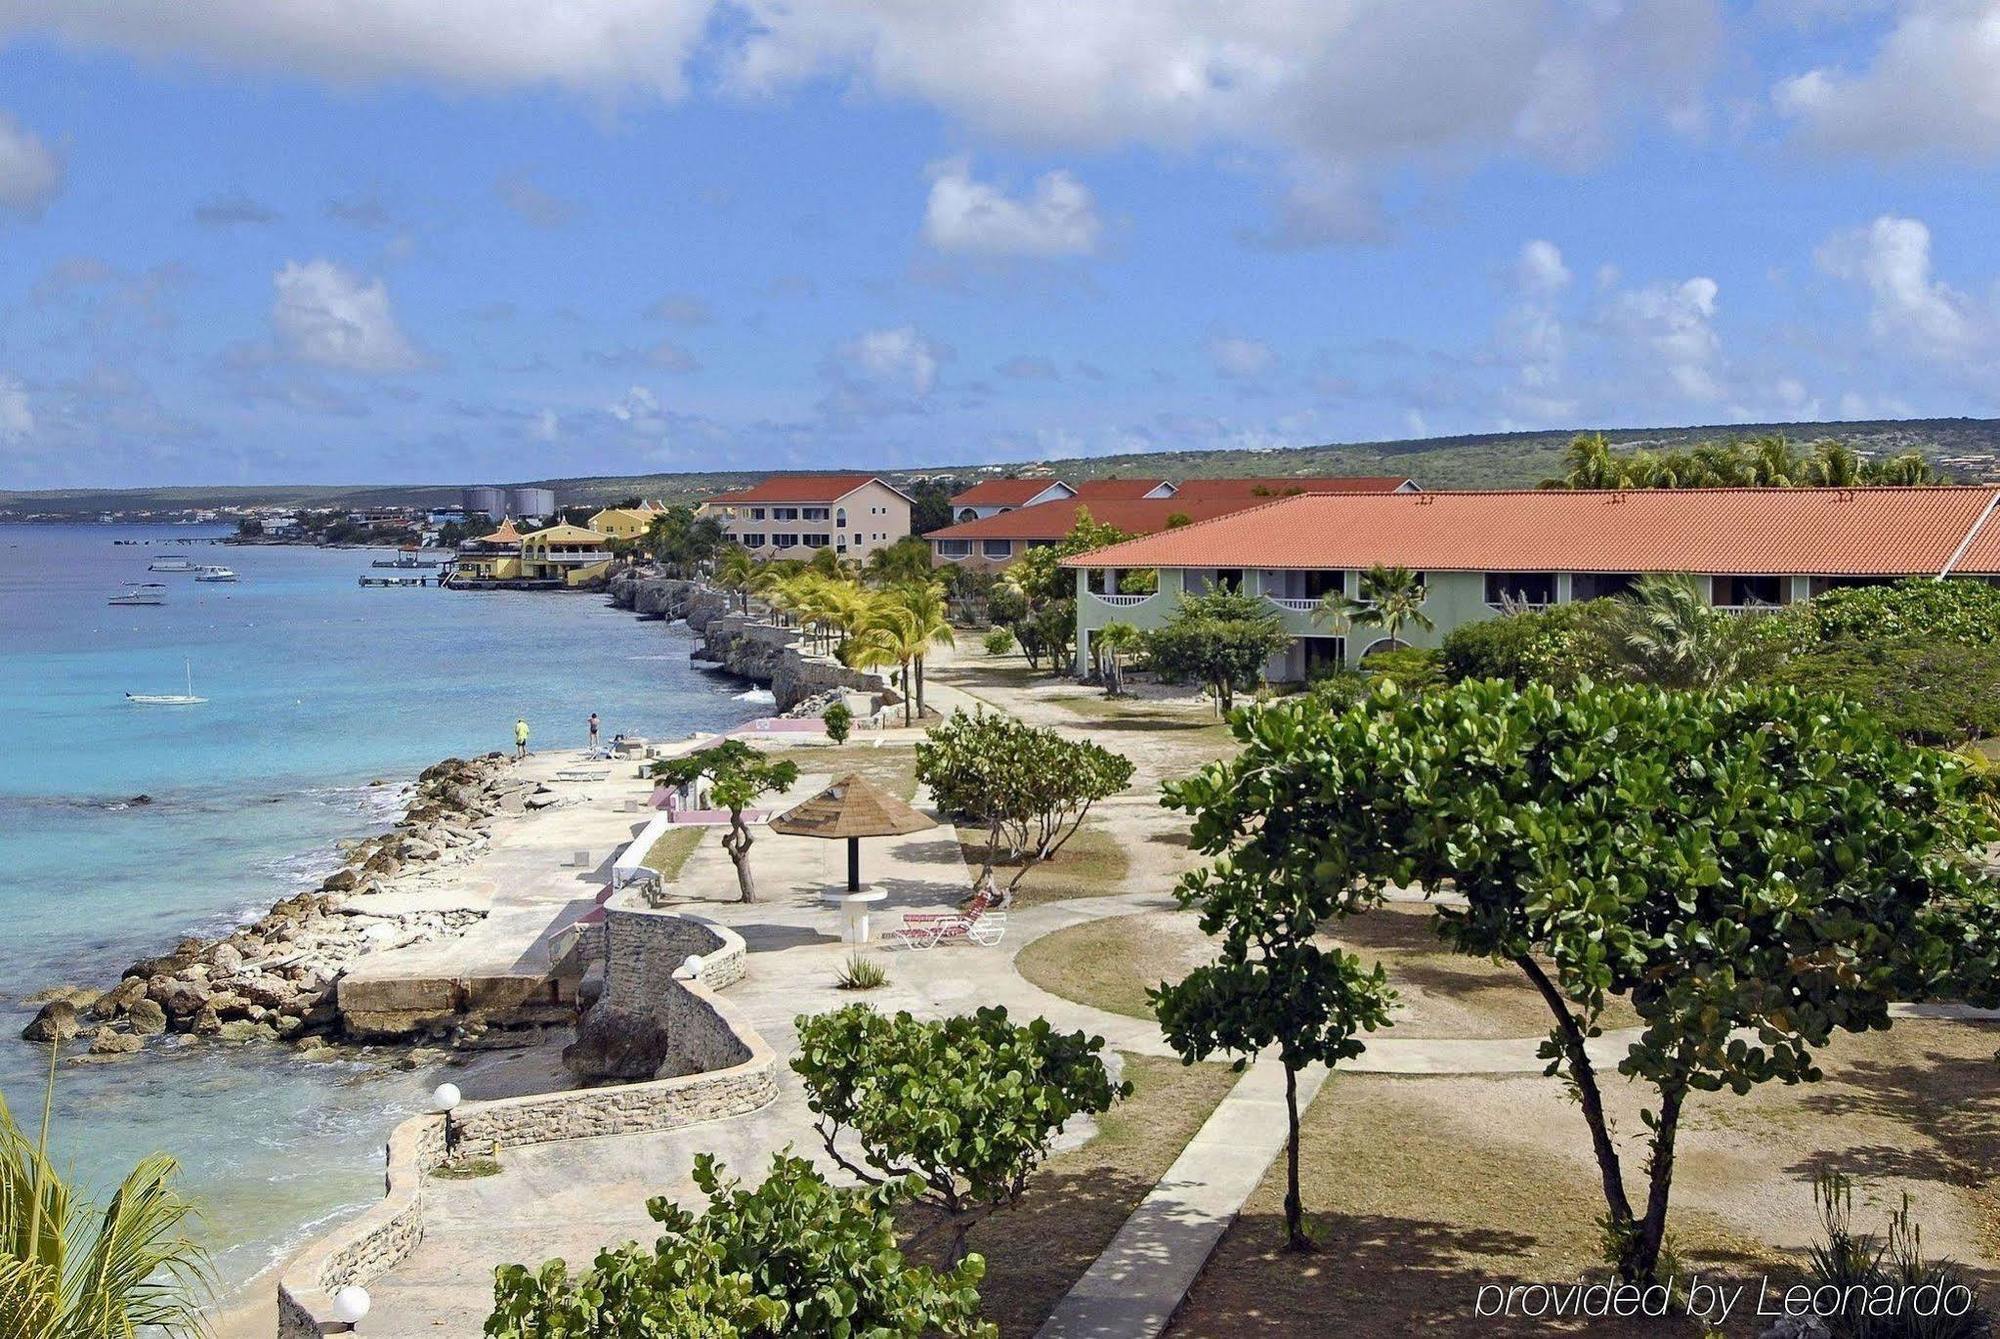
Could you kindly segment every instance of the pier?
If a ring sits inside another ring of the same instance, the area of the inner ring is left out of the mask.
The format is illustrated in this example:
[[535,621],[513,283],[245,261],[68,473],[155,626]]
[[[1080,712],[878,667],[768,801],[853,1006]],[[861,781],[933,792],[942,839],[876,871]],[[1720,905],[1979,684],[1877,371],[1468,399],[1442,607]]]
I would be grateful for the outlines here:
[[358,578],[358,584],[363,587],[403,588],[412,587],[428,587],[442,584],[441,578],[427,575],[401,576],[375,576],[364,574]]

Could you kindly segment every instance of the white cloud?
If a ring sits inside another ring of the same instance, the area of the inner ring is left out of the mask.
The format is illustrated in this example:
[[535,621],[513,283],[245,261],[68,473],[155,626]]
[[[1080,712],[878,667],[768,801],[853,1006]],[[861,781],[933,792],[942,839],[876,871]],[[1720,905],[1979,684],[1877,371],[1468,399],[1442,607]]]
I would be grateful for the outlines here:
[[1865,68],[1857,71],[1822,66],[1776,83],[1771,96],[1780,113],[1797,121],[1811,141],[1825,148],[1888,158],[1937,151],[1982,156],[2000,153],[2000,7],[1987,0],[1913,0],[1902,11]]
[[0,374],[0,441],[11,445],[23,442],[34,433],[36,424],[26,387],[17,379],[7,374]]
[[426,360],[396,324],[385,283],[381,279],[365,280],[329,260],[317,259],[304,262],[288,262],[274,277],[276,295],[271,320],[281,350],[297,361],[332,369],[365,373],[409,372],[423,366]]
[[1217,375],[1233,379],[1254,379],[1272,370],[1278,362],[1278,355],[1270,346],[1258,340],[1238,336],[1220,335],[1209,339],[1207,350]]
[[909,392],[920,398],[929,395],[935,385],[941,362],[948,356],[942,348],[912,326],[864,332],[838,349],[839,361],[851,372],[871,382]]
[[553,409],[544,407],[534,418],[532,425],[532,435],[536,440],[546,444],[554,444],[560,439],[561,427],[559,417]]
[[1989,321],[1969,299],[1932,275],[1929,228],[1919,219],[1883,215],[1868,225],[1832,237],[1817,250],[1817,261],[1824,270],[1834,276],[1863,284],[1870,293],[1870,332],[1886,346],[1932,358],[1961,361],[1973,356],[1990,336]]
[[1557,245],[1544,239],[1534,239],[1524,244],[1516,263],[1516,280],[1524,295],[1535,298],[1546,298],[1566,288],[1572,277]]
[[0,112],[0,208],[31,218],[38,216],[61,189],[64,170],[63,159],[42,140],[4,112]]
[[1505,394],[1512,409],[1532,421],[1552,421],[1573,418],[1577,404],[1557,391],[1564,377],[1569,336],[1556,303],[1573,281],[1559,247],[1543,238],[1525,242],[1515,262],[1513,280],[1517,297],[1501,321],[1500,343],[1504,359],[1516,369],[1518,385],[1507,388]]
[[80,46],[105,46],[149,57],[191,54],[247,66],[296,70],[343,85],[416,75],[458,87],[491,88],[550,85],[589,92],[632,88],[671,98],[683,92],[683,67],[715,8],[714,0],[423,0],[204,0],[199,4],[136,4],[126,0],[0,0],[0,32],[41,32]]
[[1663,376],[1671,389],[1685,399],[1712,403],[1725,398],[1719,368],[1721,345],[1713,326],[1719,287],[1711,278],[1698,276],[1675,283],[1665,282],[1613,294],[1607,316],[1613,329],[1636,347],[1641,359],[1641,371],[1651,370]]
[[1090,190],[1068,172],[1056,170],[1039,177],[1029,194],[1018,199],[1007,195],[1001,187],[974,179],[968,158],[962,157],[932,165],[932,182],[925,215],[924,234],[928,243],[940,251],[978,254],[1050,257],[1088,254],[1095,250],[1101,229]]

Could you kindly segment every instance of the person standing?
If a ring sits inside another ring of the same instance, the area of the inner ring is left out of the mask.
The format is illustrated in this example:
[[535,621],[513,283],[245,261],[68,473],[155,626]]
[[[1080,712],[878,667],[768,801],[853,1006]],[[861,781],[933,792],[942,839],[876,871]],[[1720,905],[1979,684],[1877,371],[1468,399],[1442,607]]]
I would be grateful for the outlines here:
[[594,753],[599,748],[600,728],[599,716],[593,710],[588,719],[588,747]]
[[516,760],[525,758],[528,754],[529,726],[524,717],[519,717],[515,723],[514,732],[516,751],[515,756]]

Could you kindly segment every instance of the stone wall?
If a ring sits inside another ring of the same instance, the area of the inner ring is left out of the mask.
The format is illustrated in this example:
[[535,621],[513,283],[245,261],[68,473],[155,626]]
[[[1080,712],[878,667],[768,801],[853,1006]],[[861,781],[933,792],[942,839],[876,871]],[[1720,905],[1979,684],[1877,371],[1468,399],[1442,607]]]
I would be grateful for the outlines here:
[[[742,939],[724,927],[692,916],[631,908],[608,908],[602,934],[605,1000],[658,1020],[672,1040],[667,1060],[654,1080],[463,1104],[448,1117],[421,1116],[402,1123],[389,1138],[385,1200],[295,1257],[278,1282],[278,1339],[296,1339],[350,1328],[330,1320],[333,1293],[350,1284],[366,1284],[397,1265],[422,1240],[426,1174],[452,1154],[479,1153],[558,1140],[660,1130],[751,1112],[776,1099],[778,1061],[761,1037],[715,993],[745,975],[747,952]],[[691,953],[704,959],[698,978],[678,980],[674,973]]]
[[771,686],[779,713],[828,689],[851,689],[899,702],[882,676],[877,673],[849,668],[826,656],[808,654],[798,646],[802,635],[798,629],[779,626],[751,616],[731,614],[712,619],[706,626],[701,655],[735,674]]

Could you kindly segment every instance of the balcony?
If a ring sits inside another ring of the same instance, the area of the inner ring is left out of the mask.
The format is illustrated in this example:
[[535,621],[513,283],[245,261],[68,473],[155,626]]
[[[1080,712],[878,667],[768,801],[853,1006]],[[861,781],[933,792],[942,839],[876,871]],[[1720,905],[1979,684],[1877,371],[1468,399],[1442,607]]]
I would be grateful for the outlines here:
[[1718,612],[1746,616],[1764,616],[1782,613],[1788,607],[1782,604],[1760,602],[1754,604],[1720,605],[1711,606]]
[[568,551],[557,551],[524,553],[523,557],[527,561],[539,563],[573,565],[586,565],[610,560],[614,556],[609,550],[588,550]]
[[1091,592],[1093,598],[1107,605],[1118,608],[1129,608],[1134,607],[1154,598],[1155,593],[1135,594],[1102,594]]
[[1266,599],[1272,604],[1282,610],[1300,613],[1313,613],[1321,607],[1321,600],[1312,598],[1283,597],[1274,595],[1266,595]]

